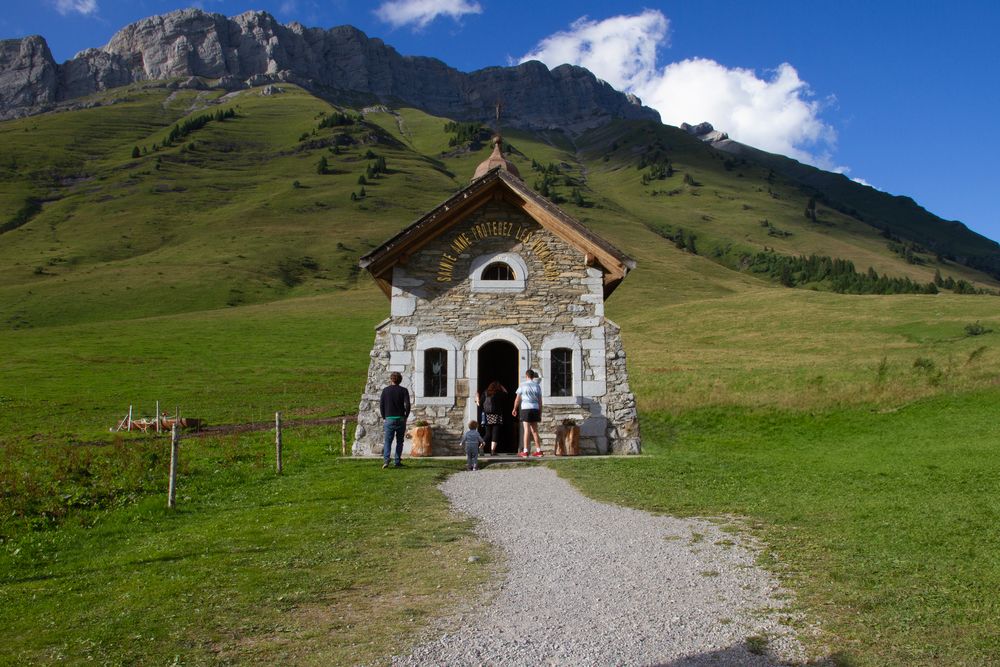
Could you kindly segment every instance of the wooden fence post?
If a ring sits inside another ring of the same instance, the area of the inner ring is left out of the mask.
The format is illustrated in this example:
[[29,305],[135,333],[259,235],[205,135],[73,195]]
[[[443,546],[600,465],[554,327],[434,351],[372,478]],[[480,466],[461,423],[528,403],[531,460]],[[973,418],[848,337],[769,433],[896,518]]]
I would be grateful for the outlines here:
[[155,414],[156,422],[156,431],[158,434],[161,433],[161,425],[160,408],[160,404],[158,400],[156,402],[156,416]]
[[276,465],[276,473],[280,475],[282,472],[282,445],[281,422],[281,412],[275,412],[275,425]]
[[127,431],[131,432],[132,428],[133,407],[130,403],[127,422]]
[[173,509],[176,505],[176,479],[179,449],[179,425],[175,422],[172,427],[171,434],[171,453],[169,473],[168,498],[168,508]]
[[346,455],[346,419],[342,419],[342,426],[341,431],[342,441],[341,452],[342,456]]

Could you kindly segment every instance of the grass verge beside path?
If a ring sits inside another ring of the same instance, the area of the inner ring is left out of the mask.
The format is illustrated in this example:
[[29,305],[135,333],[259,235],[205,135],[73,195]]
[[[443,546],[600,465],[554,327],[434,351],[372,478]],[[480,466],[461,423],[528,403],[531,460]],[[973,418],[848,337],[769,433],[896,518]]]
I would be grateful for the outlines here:
[[592,497],[648,510],[683,515],[746,517],[770,550],[761,557],[775,566],[797,593],[798,605],[823,624],[825,651],[834,651],[845,665],[981,665],[1000,664],[1000,503],[1000,390],[929,398],[893,412],[880,413],[858,408],[816,414],[714,409],[673,416],[656,413],[643,415],[644,445],[651,458],[580,461],[556,469]]
[[[339,428],[288,431],[285,436],[285,474],[279,477],[273,471],[273,435],[255,434],[183,441],[177,511],[166,510],[165,493],[152,494],[122,509],[79,511],[56,530],[21,530],[0,542],[0,665],[56,662],[114,664],[357,664],[396,652],[441,609],[467,594],[484,575],[489,549],[472,538],[468,525],[449,512],[447,501],[435,487],[445,475],[461,467],[460,462],[415,463],[402,470],[381,470],[379,461],[343,459],[326,451],[328,441],[339,437]],[[153,467],[165,484],[167,462],[162,458]],[[466,562],[469,555],[481,556],[477,563]]]

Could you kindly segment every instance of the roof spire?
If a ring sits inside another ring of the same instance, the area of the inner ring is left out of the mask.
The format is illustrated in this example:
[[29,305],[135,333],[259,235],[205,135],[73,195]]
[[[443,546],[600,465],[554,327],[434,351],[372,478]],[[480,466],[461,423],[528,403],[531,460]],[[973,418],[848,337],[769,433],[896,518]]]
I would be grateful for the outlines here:
[[478,165],[472,180],[475,180],[483,176],[493,169],[498,167],[503,170],[519,178],[520,176],[519,172],[514,164],[505,158],[502,151],[503,141],[500,129],[500,121],[503,108],[502,102],[498,99],[495,104],[495,133],[492,140],[494,145],[491,155],[484,161]]

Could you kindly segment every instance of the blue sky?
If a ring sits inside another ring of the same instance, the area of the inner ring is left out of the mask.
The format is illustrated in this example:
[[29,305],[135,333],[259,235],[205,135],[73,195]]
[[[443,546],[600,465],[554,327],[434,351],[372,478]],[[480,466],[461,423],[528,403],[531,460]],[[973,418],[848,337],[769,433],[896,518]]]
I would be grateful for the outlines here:
[[957,219],[990,238],[1000,239],[1000,209],[993,200],[1000,192],[1000,144],[995,123],[1000,107],[1000,52],[994,45],[1000,26],[1000,3],[990,0],[945,3],[923,0],[797,2],[636,2],[481,0],[258,0],[252,4],[233,0],[203,0],[197,3],[168,0],[42,0],[36,3],[11,3],[0,16],[0,37],[43,34],[60,62],[86,47],[103,45],[123,25],[146,16],[192,5],[231,16],[253,8],[267,10],[284,22],[296,20],[309,26],[326,27],[350,23],[406,54],[434,56],[463,71],[537,57],[553,67],[566,59],[582,64],[618,87],[632,89],[673,124],[708,120],[737,139],[847,173],[890,193],[908,195],[943,218]]

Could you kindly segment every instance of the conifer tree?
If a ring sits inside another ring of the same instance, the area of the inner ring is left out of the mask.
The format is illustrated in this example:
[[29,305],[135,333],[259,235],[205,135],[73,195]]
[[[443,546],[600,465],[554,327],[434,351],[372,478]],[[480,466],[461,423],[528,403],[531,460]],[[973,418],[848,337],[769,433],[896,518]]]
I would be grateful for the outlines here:
[[816,200],[815,196],[811,196],[808,201],[807,206],[805,210],[805,217],[815,222],[817,218],[816,215]]

